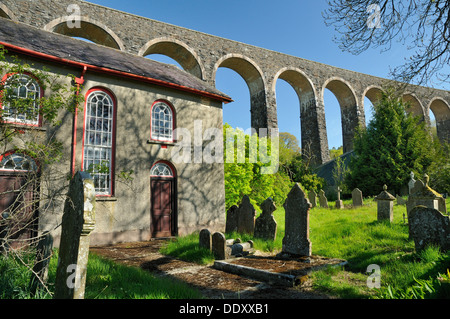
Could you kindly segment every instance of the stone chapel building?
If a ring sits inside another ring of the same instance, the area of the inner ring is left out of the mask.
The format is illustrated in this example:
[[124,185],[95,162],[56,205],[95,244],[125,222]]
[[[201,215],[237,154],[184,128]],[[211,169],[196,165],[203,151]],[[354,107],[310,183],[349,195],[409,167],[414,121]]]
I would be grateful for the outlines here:
[[[85,170],[93,164],[106,163],[110,171],[92,174],[96,189],[96,227],[91,236],[91,245],[98,245],[119,242],[146,240],[151,238],[184,235],[203,228],[223,230],[225,226],[225,199],[223,163],[210,163],[194,161],[174,162],[171,153],[177,143],[176,128],[186,129],[194,136],[194,121],[201,124],[202,133],[208,128],[216,128],[222,131],[222,105],[232,101],[229,97],[192,75],[178,68],[117,50],[40,29],[0,17],[0,45],[8,50],[8,57],[16,55],[23,61],[32,64],[35,69],[48,68],[51,74],[60,75],[62,80],[70,84],[73,80],[67,75],[74,74],[85,101],[74,114],[68,112],[61,115],[61,125],[54,127],[48,125],[38,116],[32,119],[24,119],[20,113],[9,110],[2,105],[4,120],[22,131],[24,136],[38,134],[44,139],[56,138],[63,142],[64,160],[56,165],[56,170],[68,175]],[[31,156],[16,151],[22,142],[13,139],[0,153],[0,193],[14,188],[15,182],[26,170],[41,170],[40,166]],[[47,203],[40,202],[35,214],[38,220],[31,232],[51,230],[56,240],[59,236],[64,197],[58,202]],[[12,77],[18,77],[23,85],[20,89],[26,94],[33,93],[35,97],[45,95],[49,93],[40,86],[39,79],[32,74],[0,74],[2,81],[7,84]],[[68,180],[63,178],[45,185],[34,185],[20,200],[26,201],[68,184]],[[12,195],[0,195],[0,220],[6,221],[8,208],[17,199]],[[120,172],[133,170],[131,185],[120,182],[117,177]]]

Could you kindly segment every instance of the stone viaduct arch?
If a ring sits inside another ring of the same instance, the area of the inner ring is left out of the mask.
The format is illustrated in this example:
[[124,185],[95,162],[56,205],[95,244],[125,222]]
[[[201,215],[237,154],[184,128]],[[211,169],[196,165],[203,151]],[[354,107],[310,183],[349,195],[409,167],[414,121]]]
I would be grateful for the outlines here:
[[[256,129],[278,127],[275,85],[277,79],[283,79],[293,87],[299,99],[302,145],[303,150],[309,149],[314,157],[313,164],[322,164],[330,159],[327,139],[323,95],[325,89],[330,90],[336,97],[341,108],[344,151],[350,151],[353,146],[353,131],[357,125],[365,125],[364,98],[367,97],[372,103],[376,103],[380,92],[388,85],[395,83],[389,80],[331,66],[199,32],[79,0],[2,0],[0,4],[0,16],[50,31],[67,35],[86,38],[96,43],[137,55],[164,54],[174,59],[188,72],[215,86],[215,75],[219,67],[230,68],[242,76],[249,87],[251,99],[251,126]],[[433,111],[437,123],[438,135],[441,140],[449,140],[450,130],[450,92],[419,86],[407,85],[404,90],[404,100],[411,104],[411,112],[424,118],[426,123],[430,123],[429,111]],[[72,12],[67,8],[76,4],[79,8],[81,28],[69,28],[66,22],[68,17]]]
[[139,50],[138,55],[143,56],[154,54],[162,54],[167,56],[175,60],[182,66],[184,70],[203,80],[205,71],[196,52],[191,48],[180,40],[169,37],[161,37],[149,41]]
[[124,50],[124,45],[120,39],[110,28],[103,24],[88,17],[80,16],[80,27],[74,27],[67,23],[69,17],[64,17],[58,18],[45,25],[43,29],[49,31],[73,37],[79,37],[87,39],[95,43],[120,50]]
[[266,112],[266,84],[263,72],[256,63],[249,58],[241,54],[230,53],[218,59],[214,67],[214,71],[212,80],[215,81],[217,70],[221,67],[223,67],[231,69],[238,73],[244,80],[249,88],[250,97],[251,128],[267,128],[267,123],[264,123],[264,119],[267,117]]

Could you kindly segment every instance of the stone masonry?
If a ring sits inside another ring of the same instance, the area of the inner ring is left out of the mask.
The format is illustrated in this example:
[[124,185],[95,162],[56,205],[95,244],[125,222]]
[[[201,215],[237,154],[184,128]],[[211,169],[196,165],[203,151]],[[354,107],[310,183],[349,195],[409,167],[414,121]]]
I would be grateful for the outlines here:
[[[49,0],[3,0],[0,4],[0,17],[4,17],[50,31],[67,35],[86,38],[98,44],[111,47],[141,56],[153,54],[164,54],[174,59],[188,72],[213,85],[217,69],[221,67],[230,68],[242,76],[248,85],[251,99],[251,128],[278,128],[275,86],[278,79],[282,79],[288,82],[298,94],[301,122],[302,149],[310,149],[313,155],[313,164],[321,164],[330,160],[324,110],[323,90],[328,89],[333,92],[340,104],[342,117],[342,129],[344,153],[353,149],[354,128],[365,123],[364,98],[367,97],[374,103],[389,82],[388,80],[315,62],[273,51],[199,32],[82,1],[68,0],[55,1]],[[436,117],[438,137],[443,140],[450,140],[450,92],[417,86],[409,86],[404,89],[404,99],[412,104],[412,113],[422,116],[426,122],[430,123],[429,113],[431,109]],[[79,27],[73,27],[74,10],[69,10],[69,5],[77,5],[79,9]]]

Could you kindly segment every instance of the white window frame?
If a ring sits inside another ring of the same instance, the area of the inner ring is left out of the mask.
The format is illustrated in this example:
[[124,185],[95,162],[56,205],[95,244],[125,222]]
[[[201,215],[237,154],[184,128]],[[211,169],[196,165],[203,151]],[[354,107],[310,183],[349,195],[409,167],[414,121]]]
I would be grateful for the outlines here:
[[[89,171],[94,181],[96,195],[105,196],[112,196],[113,184],[114,160],[113,156],[114,152],[114,137],[115,129],[114,125],[115,103],[113,97],[105,91],[94,89],[87,95],[86,102],[84,132],[83,161],[83,171]],[[108,172],[103,172],[101,168],[108,168]]]
[[173,110],[171,106],[167,103],[159,101],[154,103],[151,110],[151,139],[153,140],[167,142],[173,142],[174,140],[173,132],[174,132],[175,115]]
[[[9,112],[10,109],[8,104],[6,102],[2,107],[2,116],[5,122],[19,124],[38,126],[40,125],[40,116],[39,112],[40,104],[39,102],[42,94],[41,88],[36,80],[31,76],[27,74],[22,74],[18,73],[12,75],[8,77],[5,83],[5,90],[12,89],[14,90],[13,98],[14,97],[18,99],[22,98],[23,99],[30,98],[34,99],[34,110],[31,115],[32,116],[27,116],[25,113]],[[15,84],[16,87],[11,88],[11,81],[16,81],[22,85]]]

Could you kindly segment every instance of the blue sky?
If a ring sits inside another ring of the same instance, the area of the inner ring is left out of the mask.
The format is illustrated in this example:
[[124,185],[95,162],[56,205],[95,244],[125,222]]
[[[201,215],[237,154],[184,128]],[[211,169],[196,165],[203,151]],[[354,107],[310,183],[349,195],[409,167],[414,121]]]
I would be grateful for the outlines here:
[[[233,0],[223,1],[201,0],[140,1],[136,0],[91,0],[90,2],[164,22],[280,52],[323,63],[376,76],[387,77],[391,68],[403,63],[408,54],[405,47],[397,43],[387,52],[381,53],[380,49],[369,50],[357,56],[342,52],[332,38],[337,35],[334,29],[325,25],[322,13],[327,7],[326,0],[307,1],[303,0],[281,0],[277,1],[255,0]],[[221,67],[217,73],[216,84],[217,88],[232,97],[236,101],[224,106],[224,121],[235,127],[250,128],[250,99],[248,89],[243,79],[235,72]],[[300,140],[300,115],[298,99],[292,88],[282,80],[278,80],[276,90],[279,131],[292,133]],[[341,122],[339,105],[333,94],[327,90],[324,96],[329,148],[342,146]],[[149,56],[157,60],[168,63],[172,62],[169,58]],[[366,98],[366,118],[370,120],[370,109]]]

